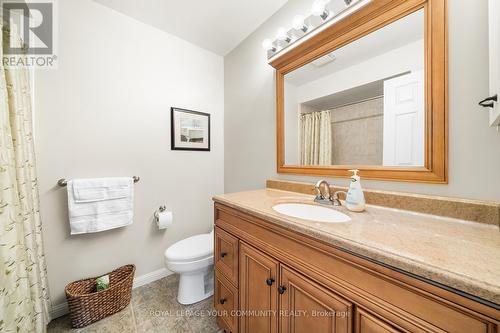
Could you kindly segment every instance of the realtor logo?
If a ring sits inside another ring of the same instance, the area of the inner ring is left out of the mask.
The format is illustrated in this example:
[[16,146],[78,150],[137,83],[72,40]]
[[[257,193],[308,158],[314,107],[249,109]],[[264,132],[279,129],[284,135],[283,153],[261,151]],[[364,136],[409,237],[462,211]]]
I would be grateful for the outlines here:
[[55,4],[53,0],[39,1],[35,2],[15,0],[1,0],[3,17],[4,37],[9,39],[8,43],[4,42],[3,57],[3,65],[9,67],[19,66],[38,67],[45,67],[54,68],[57,57],[55,53],[56,52]]

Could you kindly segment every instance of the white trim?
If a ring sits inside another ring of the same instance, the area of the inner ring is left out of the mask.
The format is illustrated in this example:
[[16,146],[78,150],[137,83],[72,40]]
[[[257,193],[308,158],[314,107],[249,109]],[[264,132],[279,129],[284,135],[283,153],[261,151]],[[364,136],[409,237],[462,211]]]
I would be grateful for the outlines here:
[[49,315],[49,321],[50,321],[59,317],[63,316],[69,312],[68,307],[66,302],[55,305],[52,305]]
[[[132,289],[140,287],[173,274],[173,272],[165,268],[160,269],[134,278]],[[50,320],[52,320],[62,316],[69,312],[68,307],[66,302],[58,304],[52,306],[49,314]]]
[[134,289],[153,282],[173,274],[173,272],[165,268],[160,269],[134,278],[134,280],[132,288]]

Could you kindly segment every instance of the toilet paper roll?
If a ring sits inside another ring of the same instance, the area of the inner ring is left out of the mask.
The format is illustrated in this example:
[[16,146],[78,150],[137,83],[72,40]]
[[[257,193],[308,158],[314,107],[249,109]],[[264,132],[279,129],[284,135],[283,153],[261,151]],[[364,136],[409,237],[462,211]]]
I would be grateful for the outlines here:
[[165,211],[161,212],[157,212],[156,215],[156,223],[159,229],[165,229],[171,225],[173,221],[173,213],[170,211]]

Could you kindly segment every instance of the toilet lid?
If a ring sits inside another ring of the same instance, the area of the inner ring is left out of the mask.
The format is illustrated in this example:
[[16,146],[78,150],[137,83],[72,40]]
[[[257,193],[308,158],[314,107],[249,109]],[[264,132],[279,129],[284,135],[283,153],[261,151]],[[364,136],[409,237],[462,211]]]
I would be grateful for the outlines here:
[[178,261],[189,261],[193,260],[202,259],[213,255],[213,235],[209,234],[202,234],[200,235],[196,235],[182,240],[175,243],[171,246],[165,251],[165,256],[167,260]]

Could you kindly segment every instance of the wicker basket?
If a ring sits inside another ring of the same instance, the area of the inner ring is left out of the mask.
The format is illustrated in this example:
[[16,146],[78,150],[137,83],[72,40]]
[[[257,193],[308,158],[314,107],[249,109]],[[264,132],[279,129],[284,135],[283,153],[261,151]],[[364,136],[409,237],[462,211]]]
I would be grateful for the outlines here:
[[96,278],[90,278],[77,281],[71,283],[66,286],[65,291],[70,313],[71,323],[73,328],[80,328],[102,319],[123,309],[130,303],[131,297],[131,292],[135,269],[135,265],[125,265],[109,273],[110,284],[107,289],[97,292],[96,289]]

